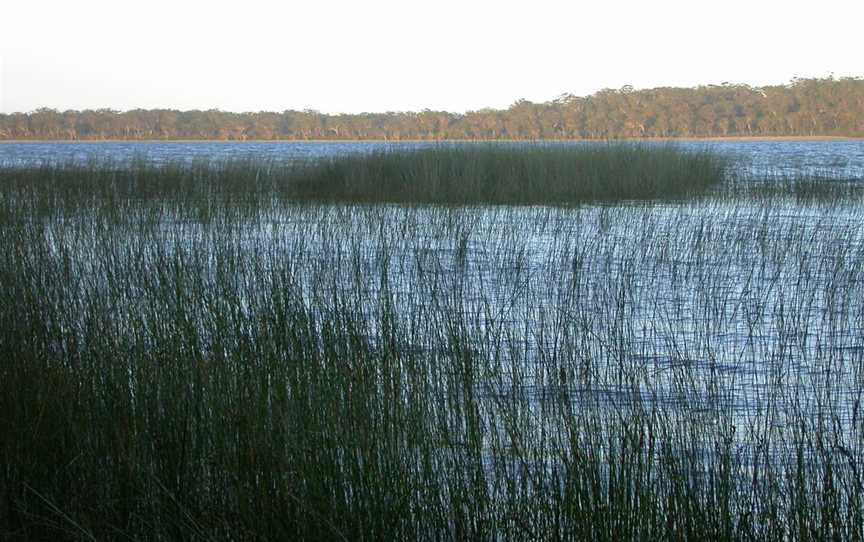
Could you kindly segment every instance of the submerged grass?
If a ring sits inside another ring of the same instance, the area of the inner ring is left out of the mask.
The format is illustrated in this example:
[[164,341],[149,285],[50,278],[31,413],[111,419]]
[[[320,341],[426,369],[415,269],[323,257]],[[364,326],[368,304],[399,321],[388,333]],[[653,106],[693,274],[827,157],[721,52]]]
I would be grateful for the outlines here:
[[[864,422],[859,411],[864,381],[864,238],[860,204],[717,193],[701,200],[573,207],[428,207],[297,203],[295,181],[310,170],[235,163],[104,169],[57,167],[0,171],[0,400],[0,537],[11,540],[174,539],[329,539],[776,540],[861,539],[864,534]],[[371,155],[365,179],[375,178],[388,159]]]

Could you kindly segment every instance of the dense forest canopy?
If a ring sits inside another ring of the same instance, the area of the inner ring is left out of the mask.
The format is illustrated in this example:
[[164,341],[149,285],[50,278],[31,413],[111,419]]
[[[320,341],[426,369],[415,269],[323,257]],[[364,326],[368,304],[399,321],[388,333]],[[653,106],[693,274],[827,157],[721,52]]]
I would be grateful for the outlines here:
[[0,140],[93,140],[116,139],[143,140],[182,139],[233,140],[346,140],[539,139],[604,139],[627,138],[816,136],[864,136],[864,79],[859,78],[795,79],[789,84],[757,88],[746,85],[711,85],[694,88],[657,88],[639,91],[627,86],[617,90],[606,89],[584,98],[566,94],[545,104],[519,100],[506,110],[487,109],[460,114],[437,111],[348,114],[329,115],[310,110],[302,111],[230,113],[217,110],[191,111],[137,109],[124,112],[109,110],[60,111],[44,108],[28,113],[0,114]]

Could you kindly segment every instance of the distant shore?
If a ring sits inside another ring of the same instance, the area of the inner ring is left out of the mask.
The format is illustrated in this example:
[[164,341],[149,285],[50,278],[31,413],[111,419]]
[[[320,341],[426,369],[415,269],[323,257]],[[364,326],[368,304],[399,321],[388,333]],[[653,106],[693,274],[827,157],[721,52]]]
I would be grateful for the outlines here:
[[435,143],[486,143],[501,142],[524,143],[553,142],[594,142],[617,141],[644,142],[681,141],[837,141],[841,140],[862,141],[864,136],[837,136],[820,135],[816,136],[727,136],[693,137],[595,139],[436,139],[432,140],[424,139],[0,139],[0,144],[43,143],[67,143],[71,144],[88,143],[224,143],[228,144],[247,143]]

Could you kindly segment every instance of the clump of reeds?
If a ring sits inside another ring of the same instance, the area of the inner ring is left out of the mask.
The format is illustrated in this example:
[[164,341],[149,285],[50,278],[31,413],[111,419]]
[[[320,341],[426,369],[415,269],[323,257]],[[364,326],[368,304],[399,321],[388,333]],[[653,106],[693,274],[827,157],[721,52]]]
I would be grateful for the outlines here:
[[567,205],[587,202],[681,198],[699,193],[723,181],[725,158],[706,150],[692,152],[673,146],[651,146],[617,143],[598,145],[571,146],[551,145],[476,145],[444,146],[413,150],[386,151],[323,160],[306,168],[295,179],[293,192],[297,197],[333,201],[463,204],[542,204]]
[[443,204],[451,206],[489,204],[573,206],[586,203],[640,201],[666,202],[708,195],[714,198],[764,200],[790,197],[801,202],[857,199],[863,183],[828,172],[792,175],[769,171],[748,174],[743,178],[734,172],[729,159],[707,148],[693,151],[671,145],[607,144],[583,145],[474,144],[392,149],[369,153],[291,162],[251,158],[154,164],[138,158],[126,164],[100,161],[0,166],[0,204],[12,214],[33,213],[73,214],[99,207],[103,217],[117,217],[146,208],[156,217],[169,205],[188,219],[206,220],[219,213],[249,216],[288,202]]
[[751,201],[765,201],[781,198],[785,198],[800,204],[818,203],[853,202],[859,201],[864,194],[864,181],[841,171],[832,171],[828,170],[791,173],[771,170],[750,172],[745,175],[729,175],[724,183],[716,188],[715,194],[727,199],[747,199]]

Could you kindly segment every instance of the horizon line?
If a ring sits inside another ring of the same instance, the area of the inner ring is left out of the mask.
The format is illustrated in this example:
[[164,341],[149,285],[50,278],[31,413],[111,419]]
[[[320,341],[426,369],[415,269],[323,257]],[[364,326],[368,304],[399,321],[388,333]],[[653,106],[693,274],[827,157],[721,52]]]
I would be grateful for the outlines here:
[[22,115],[30,115],[43,111],[62,113],[73,112],[97,112],[119,114],[141,111],[202,112],[215,112],[240,115],[269,113],[280,114],[289,112],[296,113],[306,113],[327,116],[350,116],[433,113],[463,116],[493,111],[507,111],[520,104],[525,103],[533,105],[548,105],[564,100],[573,100],[586,99],[607,92],[636,93],[670,89],[681,90],[694,90],[713,87],[746,88],[757,91],[767,88],[783,87],[788,88],[800,82],[813,81],[828,81],[863,80],[863,75],[851,75],[837,76],[833,73],[823,77],[816,76],[810,77],[793,76],[788,82],[757,85],[741,82],[705,83],[693,86],[664,85],[638,88],[631,85],[624,85],[619,88],[604,87],[588,94],[580,95],[565,92],[550,100],[537,102],[519,97],[505,108],[487,107],[454,111],[442,109],[425,108],[418,110],[413,109],[399,110],[346,112],[327,112],[312,108],[295,109],[291,108],[284,109],[230,110],[217,107],[182,109],[174,107],[134,107],[127,109],[117,109],[106,107],[77,109],[43,106],[27,111],[0,112],[3,116]]

